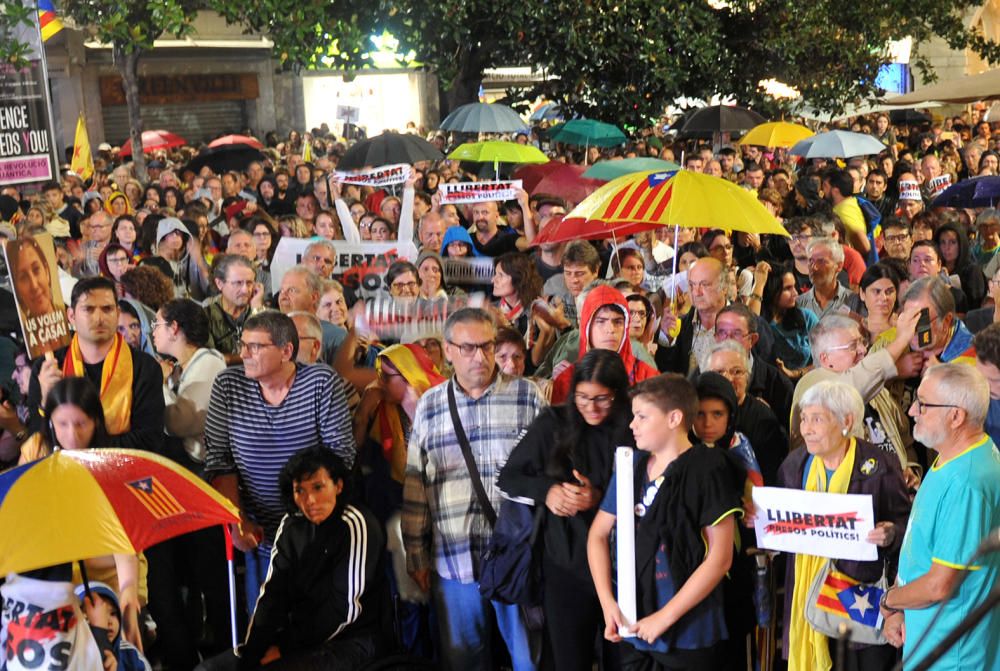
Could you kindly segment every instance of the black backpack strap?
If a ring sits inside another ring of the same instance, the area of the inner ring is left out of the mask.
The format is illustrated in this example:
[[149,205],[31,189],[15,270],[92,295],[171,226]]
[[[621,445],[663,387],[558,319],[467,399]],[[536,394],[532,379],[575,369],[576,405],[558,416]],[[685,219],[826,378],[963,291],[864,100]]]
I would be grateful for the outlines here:
[[485,489],[467,437],[459,417],[454,389],[455,382],[453,378],[448,384],[448,398],[449,408],[455,431],[469,474],[471,483],[483,511],[491,527],[495,527],[497,519],[497,514],[490,501]]

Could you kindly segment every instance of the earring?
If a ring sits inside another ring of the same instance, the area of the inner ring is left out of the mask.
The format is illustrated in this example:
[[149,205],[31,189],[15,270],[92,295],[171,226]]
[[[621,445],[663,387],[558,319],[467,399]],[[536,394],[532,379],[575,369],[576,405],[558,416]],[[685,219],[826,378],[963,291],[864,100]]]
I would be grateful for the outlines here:
[[847,428],[843,428],[841,434],[842,432],[842,436],[846,437],[848,434],[848,430]]

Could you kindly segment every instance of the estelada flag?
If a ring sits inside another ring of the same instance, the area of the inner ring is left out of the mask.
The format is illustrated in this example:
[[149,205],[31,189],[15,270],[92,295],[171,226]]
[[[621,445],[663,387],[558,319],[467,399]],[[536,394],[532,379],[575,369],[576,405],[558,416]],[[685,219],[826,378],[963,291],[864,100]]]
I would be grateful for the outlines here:
[[46,41],[62,30],[64,26],[55,13],[55,9],[51,0],[38,0],[37,5],[38,16],[40,31],[43,41]]
[[864,625],[877,628],[881,625],[882,618],[879,605],[884,591],[875,585],[863,584],[847,575],[837,571],[829,571],[816,602],[817,607],[827,612]]
[[89,179],[93,174],[94,170],[94,166],[88,134],[83,114],[81,113],[78,118],[74,142],[74,147],[71,165],[71,170],[77,174],[84,180]]

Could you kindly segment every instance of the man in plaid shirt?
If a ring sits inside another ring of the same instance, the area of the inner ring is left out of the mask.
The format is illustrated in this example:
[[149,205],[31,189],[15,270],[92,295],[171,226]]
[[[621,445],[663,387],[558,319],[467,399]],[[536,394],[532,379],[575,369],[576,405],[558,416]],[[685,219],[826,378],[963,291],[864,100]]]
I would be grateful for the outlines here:
[[485,489],[495,511],[502,501],[494,480],[516,444],[545,404],[533,382],[504,375],[495,366],[495,327],[488,313],[478,308],[464,308],[452,314],[445,325],[445,353],[456,373],[451,380],[427,391],[417,405],[409,442],[402,517],[402,525],[408,570],[421,589],[432,593],[439,617],[445,668],[457,671],[483,667],[492,656],[489,648],[493,621],[498,626],[511,655],[515,671],[533,670],[527,635],[518,607],[488,600],[479,594],[479,558],[493,532],[476,496],[449,411],[448,388],[453,385],[458,413]]

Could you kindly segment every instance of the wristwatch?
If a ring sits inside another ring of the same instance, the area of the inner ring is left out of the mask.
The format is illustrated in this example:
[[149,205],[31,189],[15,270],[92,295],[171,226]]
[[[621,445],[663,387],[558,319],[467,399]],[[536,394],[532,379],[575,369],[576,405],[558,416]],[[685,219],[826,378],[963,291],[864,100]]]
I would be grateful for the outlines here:
[[886,611],[890,613],[901,613],[904,611],[902,609],[894,608],[887,605],[887,600],[888,594],[895,588],[889,588],[883,593],[879,602],[880,610]]

